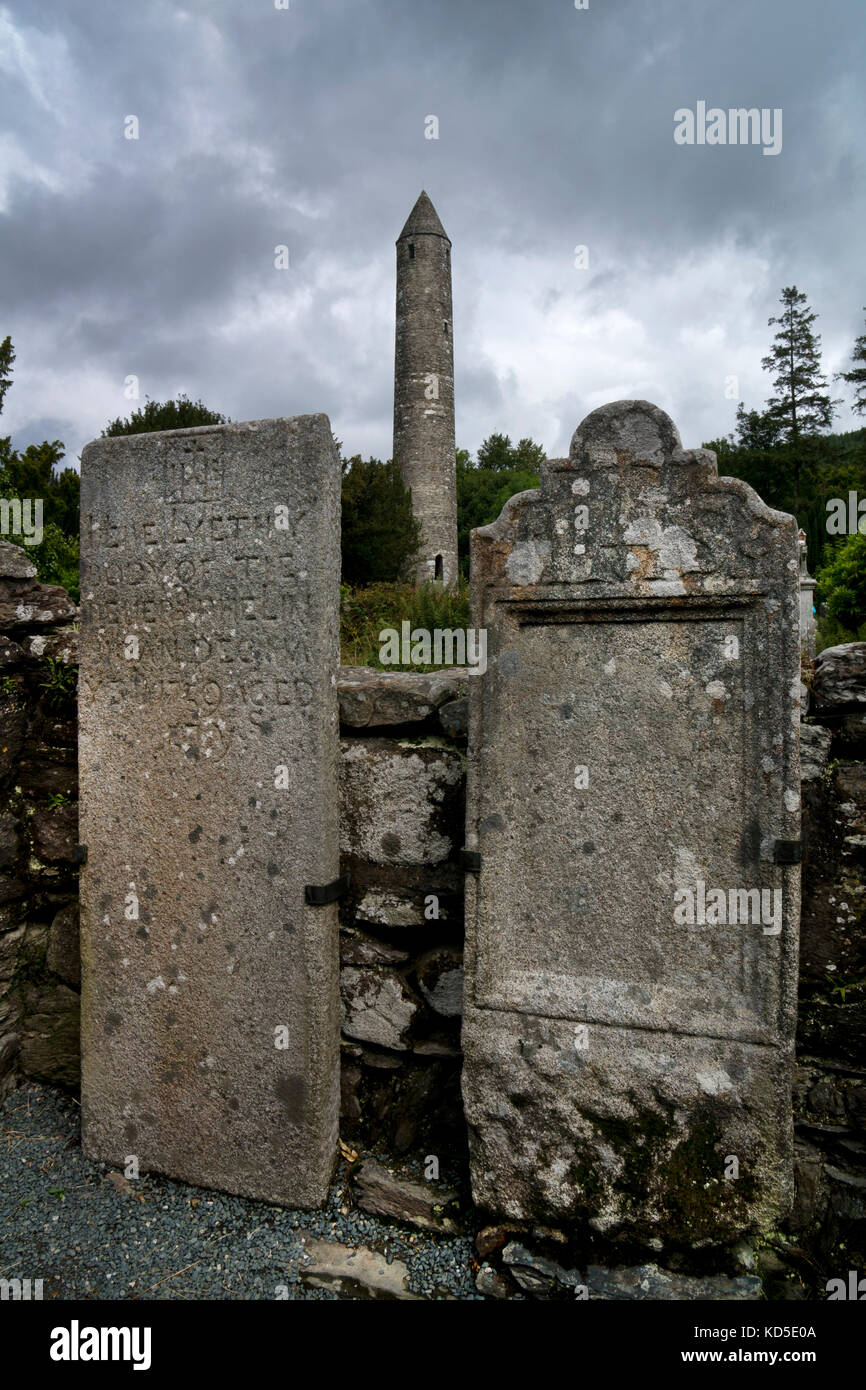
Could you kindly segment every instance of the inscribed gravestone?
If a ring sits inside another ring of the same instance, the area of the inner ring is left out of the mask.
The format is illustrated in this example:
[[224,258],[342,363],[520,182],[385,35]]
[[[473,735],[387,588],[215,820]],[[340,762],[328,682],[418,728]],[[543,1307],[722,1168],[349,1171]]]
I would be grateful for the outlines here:
[[480,872],[467,875],[467,984],[464,1021],[464,1086],[475,1202],[507,1217],[587,1221],[599,1232],[642,1239],[721,1240],[773,1222],[790,1195],[792,1154],[790,1101],[799,901],[798,844],[798,552],[795,520],[768,508],[743,481],[719,478],[709,451],[683,451],[673,421],[648,402],[618,402],[591,413],[574,435],[569,458],[546,463],[540,489],[512,499],[496,523],[472,533],[472,623],[488,630],[488,672],[472,689],[466,846],[480,853]]
[[340,470],[328,419],[318,415],[98,440],[82,456],[82,591],[80,757],[81,837],[88,856],[82,875],[82,1107],[84,1147],[92,1156],[125,1166],[129,1160],[187,1181],[295,1206],[319,1205],[326,1195],[337,1143],[339,1026],[336,904],[307,906],[304,887],[338,879],[337,706]]

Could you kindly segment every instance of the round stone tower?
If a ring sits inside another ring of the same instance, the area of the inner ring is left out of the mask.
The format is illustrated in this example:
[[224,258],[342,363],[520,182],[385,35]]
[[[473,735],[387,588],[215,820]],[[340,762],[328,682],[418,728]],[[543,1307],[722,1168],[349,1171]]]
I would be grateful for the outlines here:
[[451,243],[426,192],[422,191],[397,241],[396,333],[393,455],[412,494],[414,514],[422,526],[421,546],[410,574],[419,582],[436,579],[451,587],[458,576],[451,271],[450,260]]

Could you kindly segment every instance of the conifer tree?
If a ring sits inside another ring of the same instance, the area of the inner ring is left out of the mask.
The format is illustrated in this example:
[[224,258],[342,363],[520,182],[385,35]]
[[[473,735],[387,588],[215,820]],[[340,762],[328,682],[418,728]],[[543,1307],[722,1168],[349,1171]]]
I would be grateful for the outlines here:
[[809,309],[806,296],[793,286],[782,289],[780,297],[782,313],[768,320],[769,325],[779,325],[771,352],[761,360],[763,369],[775,373],[773,384],[777,394],[767,400],[765,414],[768,421],[778,426],[780,442],[788,445],[790,465],[793,474],[795,511],[799,504],[800,479],[804,461],[808,467],[812,452],[810,445],[816,435],[830,427],[838,401],[831,399],[821,368],[820,352],[821,338],[811,330],[817,315]]
[[767,415],[778,422],[785,442],[797,445],[801,438],[816,434],[830,426],[837,402],[830,398],[820,364],[820,337],[813,332],[811,326],[818,316],[809,309],[806,297],[793,286],[782,289],[780,300],[783,307],[781,315],[768,319],[769,325],[780,325],[772,349],[762,360],[764,370],[776,372],[773,384],[777,394],[767,400]]
[[852,408],[858,413],[866,413],[866,334],[857,337],[852,355],[852,361],[855,365],[850,372],[836,373],[836,379],[840,379],[855,387],[855,400]]
[[10,335],[0,342],[0,413],[2,411],[5,395],[12,381],[12,365],[15,359],[15,354]]

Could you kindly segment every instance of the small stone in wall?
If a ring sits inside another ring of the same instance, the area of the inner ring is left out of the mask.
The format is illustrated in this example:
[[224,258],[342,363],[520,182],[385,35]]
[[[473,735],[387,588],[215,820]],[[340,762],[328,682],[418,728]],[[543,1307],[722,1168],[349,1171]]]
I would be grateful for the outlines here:
[[419,990],[430,1007],[438,1014],[445,1017],[458,1017],[462,1014],[463,1004],[464,976],[461,950],[444,946],[426,953],[417,963],[416,972]]
[[78,666],[78,631],[70,627],[65,627],[56,631],[32,636],[29,640],[29,652],[32,657],[53,660],[65,665]]
[[346,1036],[383,1047],[404,1050],[408,1048],[408,1035],[419,1006],[400,976],[392,972],[377,968],[347,966],[340,971],[340,982],[343,1011],[343,1031]]
[[343,931],[340,938],[340,958],[342,964],[360,966],[397,965],[405,963],[410,957],[407,952],[360,934]]
[[49,936],[46,963],[49,969],[67,983],[80,988],[80,960],[79,909],[77,901],[68,904],[59,910],[52,921]]
[[485,1263],[481,1267],[476,1277],[475,1283],[478,1292],[486,1296],[502,1300],[512,1297],[512,1288],[506,1279],[489,1264]]
[[866,743],[866,710],[849,713],[843,721],[843,731],[845,739],[854,743]]
[[403,1221],[424,1230],[449,1234],[459,1234],[460,1226],[447,1210],[457,1199],[456,1191],[437,1183],[422,1183],[395,1174],[374,1159],[367,1158],[352,1179],[358,1207],[370,1213]]
[[5,635],[0,635],[0,671],[20,666],[24,658],[24,654],[22,648]]
[[341,1095],[340,1112],[342,1121],[346,1123],[353,1123],[359,1121],[362,1116],[362,1110],[359,1092],[362,1076],[360,1066],[350,1064],[344,1059],[341,1068]]
[[591,1265],[586,1272],[589,1299],[610,1300],[632,1300],[679,1301],[702,1300],[725,1301],[757,1300],[761,1298],[761,1280],[754,1276],[729,1277],[721,1275],[694,1277],[664,1270],[653,1264],[609,1269]]
[[50,863],[75,862],[78,826],[78,807],[75,803],[54,808],[40,809],[34,814],[31,824],[34,851],[37,857]]
[[7,904],[23,898],[27,891],[27,885],[23,879],[12,874],[0,874],[0,904]]
[[503,1262],[515,1280],[523,1290],[538,1296],[546,1296],[559,1290],[580,1288],[584,1281],[579,1271],[566,1269],[554,1262],[536,1254],[518,1242],[510,1242],[503,1251]]
[[440,1038],[433,1037],[423,1039],[413,1044],[412,1053],[420,1057],[444,1059],[458,1058],[462,1056],[462,1051],[455,1041],[450,1041]]
[[438,865],[450,858],[463,831],[461,801],[463,758],[460,752],[442,741],[414,744],[369,738],[341,741],[341,800],[340,839],[342,852],[377,865]]
[[842,706],[858,703],[866,703],[866,642],[861,641],[842,644],[826,649],[820,653],[816,659],[812,681],[812,692],[823,705]]
[[468,671],[461,668],[429,673],[389,672],[363,667],[341,667],[338,678],[338,690],[341,724],[353,728],[395,726],[427,720],[444,702],[453,702],[465,687]]
[[0,578],[32,579],[37,575],[37,568],[22,547],[6,541],[0,541]]
[[818,781],[826,769],[832,738],[831,731],[819,725],[800,724],[801,783],[810,783]]
[[476,1251],[481,1259],[485,1259],[489,1255],[507,1244],[511,1236],[524,1233],[525,1227],[501,1224],[482,1228],[478,1233],[475,1240]]
[[0,937],[0,1031],[7,1027],[15,1012],[14,1005],[7,992],[7,988],[18,970],[25,940],[26,930],[23,925],[9,931],[5,931]]
[[[417,893],[413,894],[390,889],[370,888],[365,892],[356,909],[356,915],[359,920],[370,924],[390,927],[423,926],[429,919],[425,917],[424,895]],[[444,921],[448,919],[447,911],[440,902],[437,906],[438,916],[435,920]]]
[[469,702],[468,695],[449,702],[441,707],[439,711],[439,719],[444,732],[450,737],[456,739],[465,739],[468,734]]
[[32,578],[0,578],[0,627],[7,629],[51,626],[74,619],[78,613],[76,606],[61,586],[42,584]]
[[0,783],[4,782],[17,772],[17,765],[28,729],[28,720],[26,712],[20,708],[9,708],[8,704],[3,708],[2,725],[2,740],[0,740]]
[[18,829],[18,823],[15,817],[9,813],[3,813],[0,817],[0,868],[6,868],[14,862],[18,855],[20,844]]
[[79,995],[64,985],[28,991],[21,1027],[21,1069],[26,1075],[55,1084],[76,1085],[80,1078],[80,1053],[79,1046],[80,1004]]
[[17,1064],[20,1042],[19,1036],[13,1032],[0,1037],[0,1102],[17,1086]]

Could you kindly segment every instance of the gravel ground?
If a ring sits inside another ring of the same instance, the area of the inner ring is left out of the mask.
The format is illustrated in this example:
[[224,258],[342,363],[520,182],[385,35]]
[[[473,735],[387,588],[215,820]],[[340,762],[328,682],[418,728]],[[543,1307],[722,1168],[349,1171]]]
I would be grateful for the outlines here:
[[301,1234],[370,1248],[408,1265],[410,1291],[427,1299],[481,1299],[474,1286],[472,1239],[433,1237],[352,1209],[343,1162],[325,1209],[311,1214],[209,1191],[150,1174],[128,1185],[119,1173],[84,1156],[80,1144],[78,1104],[70,1095],[32,1082],[14,1091],[0,1108],[0,1277],[43,1278],[45,1299],[274,1300],[282,1284],[290,1300],[335,1300],[335,1292],[306,1287],[300,1279]]

